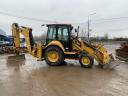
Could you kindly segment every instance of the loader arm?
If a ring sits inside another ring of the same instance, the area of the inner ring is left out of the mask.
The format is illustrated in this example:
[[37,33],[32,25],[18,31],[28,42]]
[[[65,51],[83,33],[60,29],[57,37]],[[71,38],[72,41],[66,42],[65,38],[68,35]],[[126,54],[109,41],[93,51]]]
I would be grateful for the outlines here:
[[13,45],[15,48],[18,54],[20,53],[20,49],[19,51],[20,45],[20,34],[22,34],[24,36],[26,44],[27,49],[29,53],[35,57],[39,58],[40,59],[42,58],[42,54],[41,50],[42,52],[42,48],[41,44],[36,44],[33,37],[32,33],[32,29],[28,27],[19,26],[21,27],[19,27],[17,23],[13,23],[12,26],[12,32],[13,40],[14,44]]
[[81,40],[80,42],[78,39],[74,39],[73,42],[73,48],[77,50],[81,50],[79,51],[84,52],[88,54],[94,58],[99,64],[104,64],[102,65],[109,63],[111,58],[110,57],[106,49],[101,45],[93,46],[95,45],[88,44],[88,43]]

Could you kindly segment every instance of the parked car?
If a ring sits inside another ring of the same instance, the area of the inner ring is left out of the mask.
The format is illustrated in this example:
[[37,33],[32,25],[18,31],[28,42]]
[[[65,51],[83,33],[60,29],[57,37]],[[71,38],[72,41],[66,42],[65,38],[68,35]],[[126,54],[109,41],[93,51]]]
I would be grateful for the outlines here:
[[6,41],[5,40],[4,45],[9,46],[13,45],[12,44],[11,42]]
[[12,43],[7,41],[0,41],[0,46],[12,46]]

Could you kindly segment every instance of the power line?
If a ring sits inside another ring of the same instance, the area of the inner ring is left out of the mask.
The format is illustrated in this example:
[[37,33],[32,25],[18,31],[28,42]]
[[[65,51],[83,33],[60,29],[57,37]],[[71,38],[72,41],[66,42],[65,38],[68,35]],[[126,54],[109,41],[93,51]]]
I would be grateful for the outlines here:
[[[29,20],[41,22],[45,22],[58,23],[57,21],[47,20],[34,18],[31,17],[19,16],[5,12],[1,12],[0,10],[0,14],[13,17],[24,19]],[[128,17],[118,17],[114,18],[103,19],[91,20],[91,21],[96,23],[103,22],[109,22],[117,20],[126,19],[128,19]],[[86,22],[76,23],[71,23],[73,24],[77,24],[78,26],[78,24],[82,25],[87,24],[87,20]]]
[[[91,20],[91,22],[95,23],[106,22],[110,22],[120,20],[124,19],[128,19],[128,17],[117,17],[113,18],[107,18],[109,19],[105,18],[107,19],[102,18],[102,19]],[[86,22],[76,23],[77,24],[81,24],[79,25],[86,24],[87,24],[87,20]]]
[[[116,28],[108,29],[107,27],[105,31],[113,31],[111,32],[116,31],[118,32],[119,31],[123,31],[128,30],[128,27],[124,28]],[[95,29],[99,31],[104,31],[104,29]]]
[[56,21],[46,20],[34,18],[22,16],[19,16],[12,14],[4,12],[0,12],[0,14],[13,17],[19,18],[23,19],[36,21],[41,22],[51,22],[58,23]]
[[118,20],[124,19],[128,19],[128,17],[117,17],[113,18],[103,19],[98,19],[93,21],[100,21],[104,20],[105,21]]

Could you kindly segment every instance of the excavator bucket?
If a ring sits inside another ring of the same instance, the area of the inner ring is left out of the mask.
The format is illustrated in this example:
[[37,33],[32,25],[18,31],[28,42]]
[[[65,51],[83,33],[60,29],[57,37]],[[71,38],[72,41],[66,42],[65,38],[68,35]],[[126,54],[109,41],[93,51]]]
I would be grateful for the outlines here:
[[13,60],[13,59],[18,60],[25,60],[25,53],[28,52],[24,49],[26,48],[13,48],[13,54],[8,55],[8,59]]
[[8,60],[25,60],[25,54],[21,54],[17,55],[16,54],[14,55],[10,55],[8,56]]

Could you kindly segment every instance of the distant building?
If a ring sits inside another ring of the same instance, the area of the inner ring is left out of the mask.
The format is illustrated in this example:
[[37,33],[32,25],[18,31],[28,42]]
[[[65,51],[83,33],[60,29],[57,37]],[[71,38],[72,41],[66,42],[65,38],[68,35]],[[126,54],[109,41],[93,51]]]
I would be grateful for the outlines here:
[[6,35],[5,41],[12,42],[13,41],[13,37],[9,35],[7,37]]
[[[0,46],[2,44],[6,45],[4,44],[9,45],[13,45],[13,37],[10,35],[6,35],[6,34],[1,28],[0,31],[0,41],[3,43],[0,43]],[[20,38],[20,42],[23,46],[25,43],[25,38]]]
[[4,41],[6,37],[6,33],[1,29],[0,30],[0,41]]

